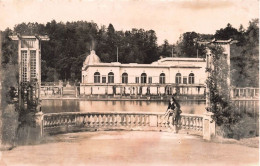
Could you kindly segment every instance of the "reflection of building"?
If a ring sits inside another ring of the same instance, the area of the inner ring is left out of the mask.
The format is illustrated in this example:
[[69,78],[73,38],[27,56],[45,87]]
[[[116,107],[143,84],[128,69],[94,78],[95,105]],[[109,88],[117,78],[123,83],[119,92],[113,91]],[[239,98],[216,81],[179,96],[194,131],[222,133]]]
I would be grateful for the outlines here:
[[150,64],[135,64],[137,63],[122,64],[118,62],[106,63],[102,63],[93,50],[87,57],[82,68],[82,80],[80,88],[80,93],[85,95],[96,94],[114,94],[147,95],[171,94],[176,93],[194,95],[203,95],[205,90],[206,72],[205,74],[206,63],[205,59],[199,58],[164,58]]

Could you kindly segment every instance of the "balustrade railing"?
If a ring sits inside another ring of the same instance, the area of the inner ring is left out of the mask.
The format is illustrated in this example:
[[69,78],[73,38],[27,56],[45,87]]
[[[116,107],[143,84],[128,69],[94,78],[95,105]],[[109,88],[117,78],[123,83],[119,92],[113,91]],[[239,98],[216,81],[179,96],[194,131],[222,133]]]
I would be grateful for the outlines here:
[[[51,134],[62,132],[78,131],[85,130],[97,130],[101,129],[106,130],[120,129],[129,130],[137,130],[135,129],[144,130],[162,130],[166,129],[170,127],[170,125],[165,117],[163,113],[138,113],[112,112],[108,113],[94,112],[80,113],[82,112],[67,112],[65,113],[52,113],[43,115],[42,124],[43,132]],[[177,125],[179,129],[192,130],[202,133],[203,127],[203,115],[182,114],[180,120]]]

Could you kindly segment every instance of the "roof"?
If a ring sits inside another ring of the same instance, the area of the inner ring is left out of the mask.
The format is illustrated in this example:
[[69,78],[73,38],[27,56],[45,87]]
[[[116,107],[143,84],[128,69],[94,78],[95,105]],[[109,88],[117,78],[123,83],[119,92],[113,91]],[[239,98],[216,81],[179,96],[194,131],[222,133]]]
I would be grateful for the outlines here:
[[201,68],[205,66],[206,62],[207,61],[203,58],[187,58],[171,57],[163,58],[150,64],[140,64],[134,63],[122,64],[119,62],[104,63],[100,61],[99,57],[95,54],[95,51],[91,51],[91,54],[87,56],[87,57],[84,63],[83,64],[82,70],[86,70],[87,67],[118,67],[137,68]]
[[86,66],[93,65],[94,64],[101,63],[100,58],[96,55],[94,50],[92,50],[90,54],[90,55],[87,56],[83,64],[83,68],[82,69],[84,70]]

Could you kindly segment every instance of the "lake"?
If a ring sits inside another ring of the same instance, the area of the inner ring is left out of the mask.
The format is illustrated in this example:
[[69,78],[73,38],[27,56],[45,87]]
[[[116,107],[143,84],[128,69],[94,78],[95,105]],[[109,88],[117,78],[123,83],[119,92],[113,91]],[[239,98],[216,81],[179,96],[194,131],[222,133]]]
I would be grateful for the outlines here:
[[[98,101],[76,100],[68,100],[65,99],[61,100],[43,100],[42,103],[42,109],[43,113],[48,113],[69,112],[165,112],[168,106],[168,102],[166,101]],[[205,113],[205,102],[203,101],[181,101],[180,103],[182,112],[184,113],[195,114],[201,114]]]

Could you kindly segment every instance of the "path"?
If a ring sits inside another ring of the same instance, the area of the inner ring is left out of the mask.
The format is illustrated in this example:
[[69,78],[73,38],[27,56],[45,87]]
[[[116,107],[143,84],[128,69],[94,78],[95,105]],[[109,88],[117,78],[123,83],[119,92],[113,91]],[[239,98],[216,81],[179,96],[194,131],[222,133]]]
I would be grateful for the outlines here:
[[196,136],[169,133],[165,132],[142,132],[134,131],[130,132],[124,131],[114,131],[106,132],[102,132],[89,132],[75,133],[52,136],[47,138],[45,143],[38,145],[17,147],[10,151],[5,151],[0,154],[0,165],[4,164],[8,166],[19,165],[40,165],[44,166],[51,165],[73,166],[94,165],[121,165],[125,166],[130,165],[147,165],[151,166],[172,165],[229,165],[258,165],[258,148],[252,148],[245,146],[234,144],[226,144],[207,142]]

